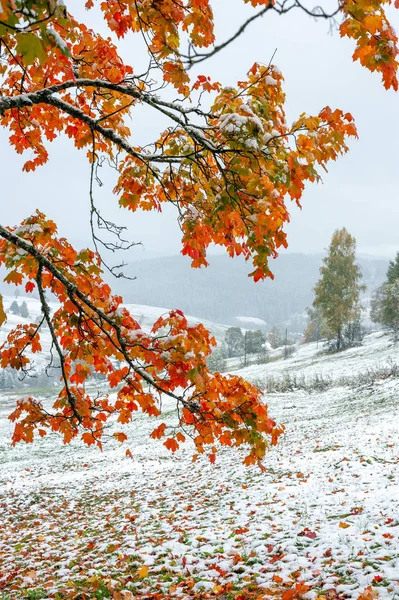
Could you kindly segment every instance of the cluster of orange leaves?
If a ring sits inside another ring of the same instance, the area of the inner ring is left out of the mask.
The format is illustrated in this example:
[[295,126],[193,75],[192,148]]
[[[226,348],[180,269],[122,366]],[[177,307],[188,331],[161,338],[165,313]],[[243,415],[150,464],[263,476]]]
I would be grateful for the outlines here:
[[[289,127],[286,123],[284,109],[285,95],[282,89],[283,78],[278,69],[254,64],[245,80],[239,83],[237,88],[221,88],[211,108],[210,128],[203,140],[207,148],[198,156],[199,142],[185,130],[166,131],[158,142],[168,156],[180,154],[184,157],[178,168],[161,173],[136,158],[128,156],[121,164],[119,180],[115,189],[121,205],[133,211],[159,209],[164,202],[179,201],[183,246],[182,253],[191,257],[193,267],[207,266],[206,251],[211,242],[225,247],[230,256],[242,255],[247,259],[252,257],[255,269],[252,274],[255,281],[271,275],[268,265],[270,255],[276,255],[279,246],[288,246],[283,226],[290,220],[285,201],[287,195],[299,203],[306,181],[316,181],[320,179],[317,167],[325,169],[328,162],[347,150],[346,140],[357,135],[352,116],[339,110],[323,109],[316,118],[303,115]],[[210,83],[204,78],[199,84],[205,85]]]
[[[134,414],[139,409],[151,416],[158,417],[161,413],[160,394],[170,395],[177,403],[180,413],[178,425],[186,429],[192,437],[198,453],[203,453],[209,447],[210,461],[215,461],[216,443],[229,446],[250,445],[250,453],[245,459],[246,464],[257,463],[264,457],[268,442],[275,444],[282,431],[269,416],[258,389],[239,377],[209,373],[205,362],[216,342],[202,325],[190,326],[181,311],[172,311],[157,320],[149,334],[145,332],[122,304],[122,298],[112,295],[109,287],[102,279],[97,256],[91,250],[75,251],[65,239],[57,237],[55,224],[38,212],[12,231],[32,249],[32,254],[7,240],[0,240],[0,264],[8,269],[7,281],[17,285],[24,284],[27,292],[36,290],[49,293],[58,301],[59,307],[50,318],[48,324],[56,337],[63,356],[63,386],[56,399],[52,411],[45,410],[40,402],[30,397],[19,400],[16,409],[9,418],[16,423],[12,443],[33,441],[35,430],[43,437],[48,430],[60,432],[66,444],[81,432],[84,443],[101,445],[105,423],[115,414],[119,423],[126,424],[132,421]],[[22,324],[11,331],[0,349],[0,366],[28,370],[34,353],[41,350],[39,324]],[[174,452],[186,438],[181,431],[161,423],[152,434],[153,438],[166,438],[164,445]],[[86,392],[85,383],[95,374],[102,375],[116,394],[93,398]],[[128,437],[122,431],[112,435],[122,443]],[[39,253],[49,267],[41,266],[35,251]]]
[[341,5],[345,18],[340,27],[341,36],[346,36],[356,40],[356,48],[353,56],[353,60],[359,60],[361,64],[371,71],[376,71],[381,74],[385,88],[398,90],[398,80],[397,76],[399,64],[399,55],[398,38],[387,17],[384,7],[392,4],[399,9],[399,0],[392,2],[388,0],[347,0]]

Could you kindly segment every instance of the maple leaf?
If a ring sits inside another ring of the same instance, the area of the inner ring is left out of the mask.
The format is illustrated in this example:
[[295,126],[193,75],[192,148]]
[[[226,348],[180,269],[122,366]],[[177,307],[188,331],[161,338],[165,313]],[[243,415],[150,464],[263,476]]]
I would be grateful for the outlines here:
[[310,588],[303,582],[298,582],[295,586],[294,588],[284,591],[281,596],[282,600],[292,600],[295,598],[301,598]]
[[358,600],[375,600],[378,596],[378,591],[371,586],[369,586],[365,588],[365,590],[358,596]]
[[0,327],[5,322],[7,318],[6,314],[4,310],[3,303],[2,295],[0,293]]
[[153,439],[160,439],[164,434],[166,429],[166,425],[167,424],[163,423],[157,427],[150,435]]
[[317,537],[317,534],[307,528],[305,528],[305,529],[298,534],[298,535],[306,537],[310,539],[313,539]]
[[172,438],[168,438],[164,443],[165,447],[173,452],[175,452],[177,449],[178,451],[179,446],[178,442],[174,439]]
[[144,578],[148,576],[149,568],[147,565],[143,565],[138,571],[138,573],[137,573],[140,578]]
[[5,282],[14,284],[15,285],[19,285],[22,283],[23,279],[23,275],[17,271],[13,269],[4,279]]
[[96,441],[95,438],[92,433],[87,432],[82,434],[82,438],[83,442],[89,446],[95,444]]

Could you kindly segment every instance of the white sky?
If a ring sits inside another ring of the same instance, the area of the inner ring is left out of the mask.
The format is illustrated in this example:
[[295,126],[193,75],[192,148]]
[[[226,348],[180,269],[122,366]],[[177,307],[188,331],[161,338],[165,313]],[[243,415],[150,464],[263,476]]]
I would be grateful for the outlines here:
[[[318,252],[327,247],[334,229],[344,226],[357,238],[359,252],[390,257],[399,249],[399,93],[385,91],[377,74],[371,74],[350,58],[354,47],[352,41],[340,38],[337,31],[330,36],[328,22],[315,21],[297,11],[281,17],[269,14],[251,26],[236,43],[198,68],[197,73],[208,74],[225,85],[234,85],[255,62],[268,63],[276,48],[275,62],[283,72],[287,97],[287,121],[291,123],[302,111],[313,115],[326,105],[351,112],[355,118],[360,140],[351,144],[351,152],[331,165],[322,185],[309,185],[304,192],[302,212],[292,204],[291,214],[292,220],[287,228],[290,252]],[[89,165],[83,153],[75,149],[67,139],[61,139],[50,145],[50,162],[33,173],[21,173],[23,161],[8,144],[7,137],[3,130],[0,134],[1,224],[13,225],[39,208],[58,223],[60,232],[79,245],[88,244],[88,203]],[[130,239],[144,242],[144,249],[133,249],[127,260],[179,253],[180,237],[173,209],[166,209],[164,214],[132,214],[119,208],[112,192],[114,174],[104,168],[103,187],[95,192],[98,202],[105,210],[104,215],[128,227]],[[219,42],[231,34],[254,9],[243,4],[242,0],[215,0],[214,4]],[[135,143],[147,142],[155,138],[164,125],[156,117],[144,109],[132,113],[131,127]],[[124,57],[138,72],[145,63],[140,37],[132,35],[122,42],[121,50]],[[399,11],[392,12],[392,22],[399,31]]]

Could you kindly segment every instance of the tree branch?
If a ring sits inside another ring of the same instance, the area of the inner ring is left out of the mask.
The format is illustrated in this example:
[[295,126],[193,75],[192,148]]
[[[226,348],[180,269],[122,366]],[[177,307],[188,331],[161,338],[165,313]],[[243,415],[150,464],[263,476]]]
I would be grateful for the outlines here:
[[188,404],[183,398],[166,389],[162,388],[155,380],[142,369],[133,363],[127,351],[126,345],[123,341],[123,336],[120,327],[108,315],[95,305],[64,275],[56,268],[52,262],[30,243],[10,231],[0,224],[0,236],[7,240],[14,245],[24,250],[34,258],[38,264],[40,273],[44,267],[64,286],[68,294],[71,298],[76,297],[106,323],[116,332],[121,351],[125,359],[131,368],[150,385],[157,390],[184,404]]

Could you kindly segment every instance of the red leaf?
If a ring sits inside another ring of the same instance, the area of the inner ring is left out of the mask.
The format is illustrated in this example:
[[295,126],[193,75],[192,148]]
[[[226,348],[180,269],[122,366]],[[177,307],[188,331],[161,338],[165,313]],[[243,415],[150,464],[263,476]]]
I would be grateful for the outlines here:
[[298,535],[306,537],[312,539],[316,538],[316,533],[307,528],[306,527],[303,531],[298,534]]
[[165,447],[173,452],[175,452],[179,447],[179,445],[176,440],[172,438],[168,438],[164,443]]

